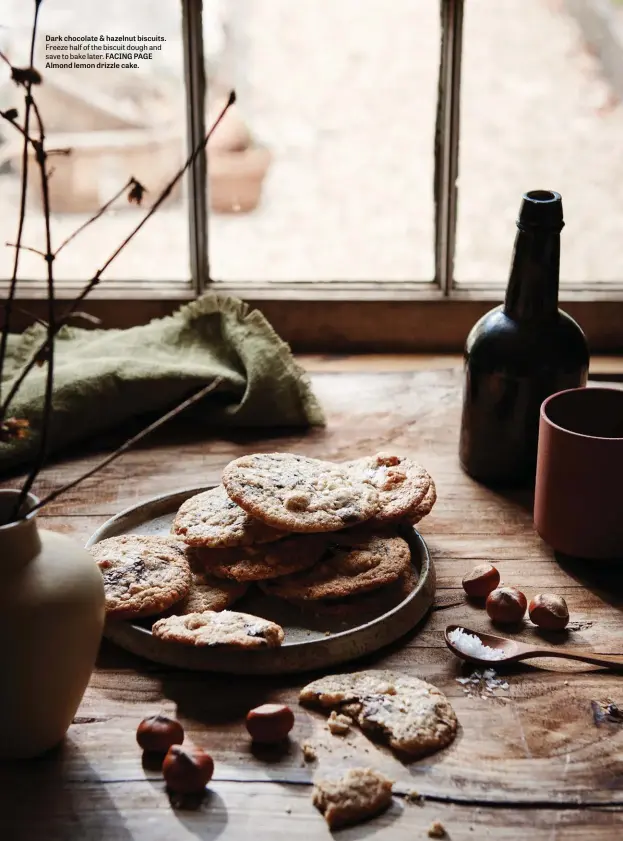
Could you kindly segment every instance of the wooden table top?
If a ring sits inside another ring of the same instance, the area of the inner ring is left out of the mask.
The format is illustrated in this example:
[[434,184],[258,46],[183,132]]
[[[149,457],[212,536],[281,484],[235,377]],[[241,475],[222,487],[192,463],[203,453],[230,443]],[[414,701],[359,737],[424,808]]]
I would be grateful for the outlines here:
[[[479,562],[494,561],[506,584],[518,586],[529,596],[542,591],[563,594],[570,608],[572,628],[564,644],[609,655],[623,652],[622,577],[592,565],[559,563],[533,530],[529,497],[525,494],[500,495],[463,476],[457,461],[461,374],[456,368],[433,370],[313,374],[314,385],[328,413],[328,428],[255,440],[236,434],[235,440],[198,435],[181,425],[121,459],[49,507],[40,524],[84,540],[107,517],[152,495],[219,480],[221,468],[233,457],[248,451],[287,450],[341,461],[387,448],[413,455],[429,469],[438,486],[438,504],[421,526],[437,568],[438,590],[434,611],[409,637],[359,666],[396,669],[431,681],[449,696],[460,720],[460,733],[450,748],[407,766],[357,732],[341,740],[327,733],[324,716],[297,706],[297,692],[308,678],[240,679],[177,671],[141,661],[104,642],[96,671],[63,748],[38,761],[0,765],[0,838],[9,841],[216,841],[326,839],[331,834],[310,800],[313,775],[364,765],[386,771],[401,790],[414,789],[425,797],[418,805],[397,797],[389,812],[369,824],[339,832],[342,839],[382,837],[388,841],[424,839],[432,822],[440,819],[452,841],[482,838],[541,841],[612,841],[623,832],[623,725],[595,722],[590,702],[610,700],[623,706],[622,677],[572,663],[551,660],[551,670],[524,665],[503,672],[510,688],[496,690],[493,698],[468,693],[456,679],[472,672],[449,653],[441,635],[449,622],[487,630],[491,626],[485,612],[466,603],[460,583],[464,573]],[[192,741],[212,752],[216,763],[215,778],[200,809],[173,811],[158,773],[143,768],[134,732],[141,718],[160,711],[178,716]],[[244,714],[251,706],[270,701],[285,701],[295,710],[296,724],[288,750],[278,755],[253,754],[244,726]],[[93,454],[49,469],[38,487],[39,494],[70,478],[98,457]],[[316,745],[318,762],[304,763],[300,746],[306,739]],[[536,629],[527,624],[518,636],[537,641]]]

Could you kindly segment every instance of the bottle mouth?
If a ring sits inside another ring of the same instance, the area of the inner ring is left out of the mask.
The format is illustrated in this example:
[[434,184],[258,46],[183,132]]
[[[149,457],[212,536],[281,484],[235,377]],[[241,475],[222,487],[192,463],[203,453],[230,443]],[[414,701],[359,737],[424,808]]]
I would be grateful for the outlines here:
[[550,190],[532,190],[523,194],[517,224],[521,230],[541,228],[560,231],[564,227],[562,201],[560,193]]
[[535,191],[530,191],[525,194],[525,198],[526,198],[532,201],[541,202],[553,202],[561,200],[561,195],[557,192],[545,190],[533,190]]
[[0,491],[0,530],[10,528],[15,526],[19,523],[34,518],[37,512],[32,510],[39,501],[37,497],[29,492],[17,513],[15,509],[20,495],[20,491],[11,489],[4,489]]

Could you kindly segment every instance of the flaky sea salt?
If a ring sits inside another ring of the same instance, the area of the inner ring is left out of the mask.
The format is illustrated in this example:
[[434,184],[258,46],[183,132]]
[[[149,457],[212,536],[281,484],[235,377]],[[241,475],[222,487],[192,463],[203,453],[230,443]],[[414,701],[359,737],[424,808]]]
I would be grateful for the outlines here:
[[[448,635],[449,640],[455,645],[458,650],[469,657],[473,657],[483,660],[499,660],[504,658],[505,654],[504,649],[495,649],[485,645],[478,636],[468,633],[462,628],[457,628]],[[487,677],[485,671],[485,678]]]
[[509,689],[509,684],[498,677],[494,669],[488,669],[484,670],[476,670],[468,677],[455,678],[463,687],[463,692],[470,697],[479,697],[485,699],[500,697],[495,695],[495,691],[499,689],[506,691]]

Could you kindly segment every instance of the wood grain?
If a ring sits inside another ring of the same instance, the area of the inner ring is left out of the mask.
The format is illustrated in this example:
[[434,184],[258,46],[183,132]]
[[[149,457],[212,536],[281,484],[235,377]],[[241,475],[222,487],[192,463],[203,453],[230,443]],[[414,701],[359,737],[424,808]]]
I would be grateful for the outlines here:
[[[106,644],[64,749],[40,762],[0,767],[0,839],[159,841],[168,838],[233,839],[328,838],[328,830],[309,802],[312,777],[365,763],[392,775],[399,793],[414,787],[427,798],[423,806],[404,804],[399,797],[391,812],[368,826],[339,834],[344,840],[382,833],[391,841],[424,837],[432,819],[442,820],[452,840],[473,838],[592,841],[619,837],[623,823],[623,725],[594,723],[590,701],[608,699],[623,706],[622,678],[581,664],[537,660],[504,671],[509,690],[497,690],[494,698],[470,697],[456,679],[471,672],[447,651],[442,631],[449,622],[486,630],[492,627],[482,608],[466,601],[460,583],[463,574],[479,561],[489,560],[498,565],[504,582],[522,588],[528,597],[542,591],[562,593],[570,606],[572,629],[546,641],[608,654],[623,653],[623,571],[555,558],[533,530],[529,493],[497,493],[476,485],[459,470],[457,452],[461,376],[459,368],[314,374],[314,385],[328,413],[328,428],[260,438],[195,430],[182,423],[124,458],[54,504],[40,517],[41,525],[85,540],[109,515],[157,493],[218,480],[226,461],[246,451],[288,450],[340,460],[386,448],[406,452],[424,463],[436,480],[440,501],[421,527],[437,567],[438,587],[435,609],[427,621],[398,645],[357,665],[398,669],[434,682],[452,699],[462,728],[450,749],[406,766],[357,732],[342,739],[329,735],[322,715],[298,707],[297,694],[305,678],[235,679],[177,671],[141,661]],[[172,811],[157,774],[144,771],[133,734],[140,719],[157,710],[179,715],[191,739],[211,751],[217,763],[213,793],[198,812]],[[252,753],[243,723],[246,710],[257,702],[287,701],[296,712],[296,725],[288,748],[281,754]],[[92,452],[47,469],[37,491],[42,494],[75,475],[98,456]],[[300,745],[307,740],[316,746],[318,762],[304,763]],[[520,640],[540,640],[538,629],[526,622],[518,632]]]

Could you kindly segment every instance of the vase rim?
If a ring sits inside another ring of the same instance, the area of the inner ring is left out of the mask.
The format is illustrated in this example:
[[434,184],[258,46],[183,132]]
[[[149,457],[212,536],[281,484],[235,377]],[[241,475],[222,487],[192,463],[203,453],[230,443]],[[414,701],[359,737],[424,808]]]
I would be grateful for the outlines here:
[[[0,526],[0,532],[16,527],[20,524],[35,518],[38,512],[31,509],[39,503],[39,498],[33,494],[29,492],[26,497],[24,504],[27,510],[27,514],[19,519],[15,519]],[[0,510],[2,509],[4,501],[18,497],[21,492],[16,489],[0,489]]]

